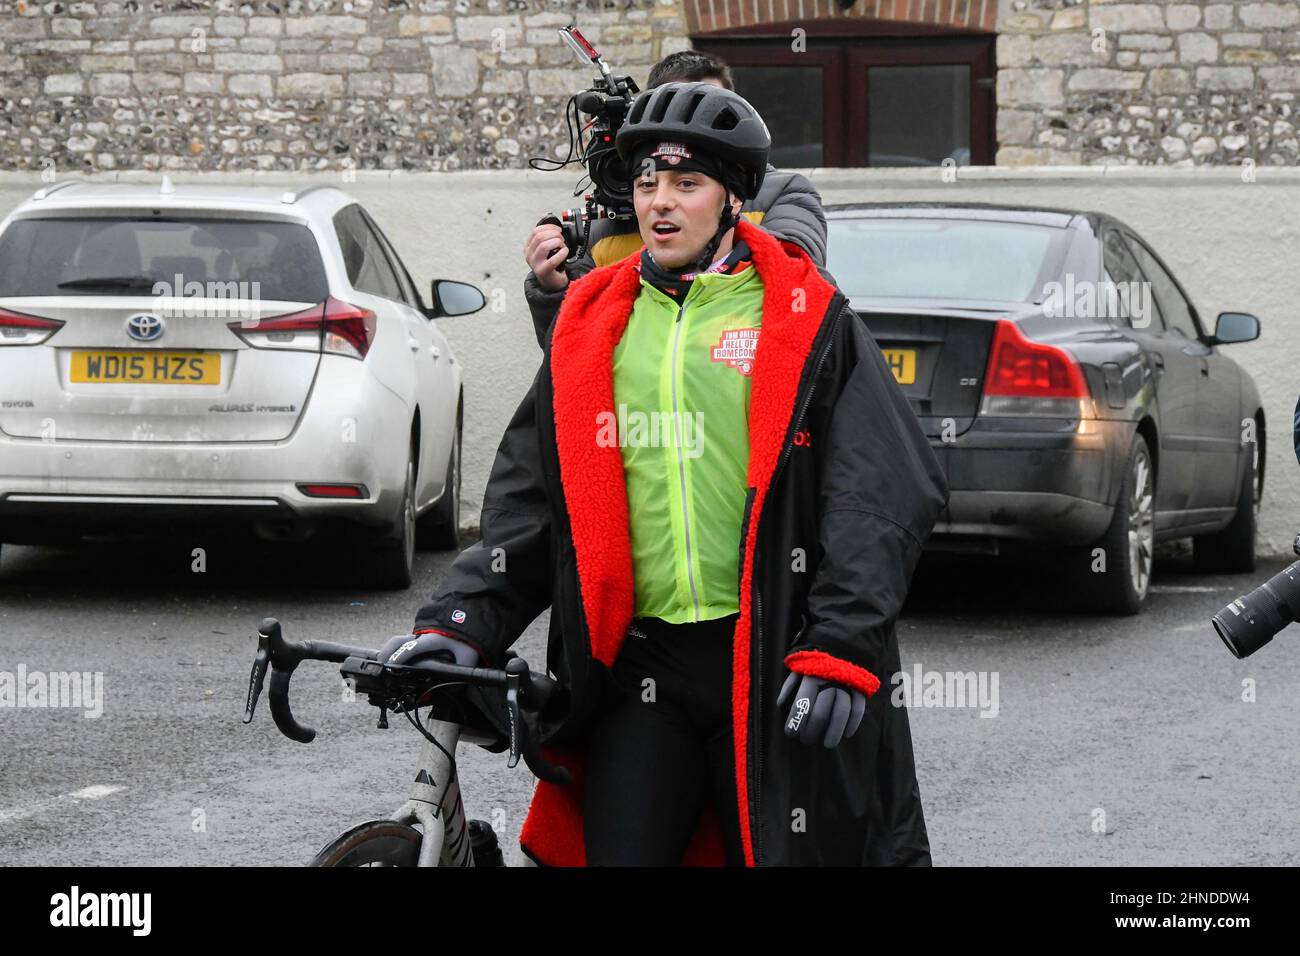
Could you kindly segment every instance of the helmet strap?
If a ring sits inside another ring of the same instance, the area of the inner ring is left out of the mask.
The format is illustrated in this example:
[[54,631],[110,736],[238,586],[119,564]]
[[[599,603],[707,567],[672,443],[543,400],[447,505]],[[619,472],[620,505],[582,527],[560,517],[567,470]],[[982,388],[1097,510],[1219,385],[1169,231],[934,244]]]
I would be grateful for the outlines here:
[[719,225],[713,236],[706,245],[701,255],[693,264],[695,273],[702,272],[710,267],[713,263],[716,252],[727,232],[734,228],[737,220],[733,212],[731,200],[732,191],[728,188],[719,220]]

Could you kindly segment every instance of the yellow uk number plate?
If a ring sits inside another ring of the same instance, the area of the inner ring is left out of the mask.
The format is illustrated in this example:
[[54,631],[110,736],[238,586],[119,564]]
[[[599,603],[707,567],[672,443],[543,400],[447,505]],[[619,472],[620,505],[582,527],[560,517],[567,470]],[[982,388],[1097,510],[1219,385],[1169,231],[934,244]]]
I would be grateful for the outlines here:
[[882,354],[890,367],[898,383],[905,385],[914,383],[916,376],[916,351],[912,349],[882,349]]
[[117,384],[220,385],[220,354],[216,352],[176,352],[152,351],[74,351],[71,356],[70,379],[71,383]]

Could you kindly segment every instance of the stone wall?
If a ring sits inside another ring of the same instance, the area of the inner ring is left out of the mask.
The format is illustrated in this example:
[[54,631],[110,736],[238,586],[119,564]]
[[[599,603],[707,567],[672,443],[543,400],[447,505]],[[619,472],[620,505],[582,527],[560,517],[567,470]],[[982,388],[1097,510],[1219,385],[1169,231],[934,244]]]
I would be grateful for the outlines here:
[[1110,2],[1106,0],[984,0],[961,7],[962,0],[859,0],[847,13],[829,0],[727,0],[556,0],[89,0],[85,2],[0,0],[0,169],[88,172],[107,170],[523,169],[531,156],[564,157],[569,149],[564,103],[592,78],[555,34],[557,27],[575,20],[617,68],[641,80],[657,58],[688,46],[687,30],[728,26],[732,9],[799,21],[836,18],[892,20],[894,29],[929,29],[959,21],[969,29],[997,14],[997,164],[1292,165],[1300,158],[1294,106],[1300,87],[1300,2]]
[[0,168],[87,172],[102,170],[321,170],[334,168],[434,170],[522,167],[531,155],[566,156],[569,142],[564,110],[568,95],[588,86],[596,71],[582,67],[555,30],[575,20],[615,68],[642,78],[657,58],[687,46],[679,0],[259,0],[101,0],[44,3],[0,0]]
[[1176,165],[1225,164],[1294,165],[1300,157],[1295,100],[1300,86],[1300,4],[1296,2],[1172,3],[1051,0],[1004,0],[997,48],[998,164],[1133,164]]

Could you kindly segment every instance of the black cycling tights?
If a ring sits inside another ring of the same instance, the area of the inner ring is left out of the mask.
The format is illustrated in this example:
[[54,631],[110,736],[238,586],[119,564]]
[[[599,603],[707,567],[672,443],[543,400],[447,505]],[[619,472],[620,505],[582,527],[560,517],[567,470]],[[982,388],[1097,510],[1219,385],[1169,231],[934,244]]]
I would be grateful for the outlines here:
[[587,863],[591,866],[678,866],[703,810],[711,800],[721,821],[727,865],[743,865],[734,781],[731,690],[733,636],[737,615],[715,620],[674,626],[656,618],[635,618],[612,669],[615,689],[596,717],[586,763],[583,814]]

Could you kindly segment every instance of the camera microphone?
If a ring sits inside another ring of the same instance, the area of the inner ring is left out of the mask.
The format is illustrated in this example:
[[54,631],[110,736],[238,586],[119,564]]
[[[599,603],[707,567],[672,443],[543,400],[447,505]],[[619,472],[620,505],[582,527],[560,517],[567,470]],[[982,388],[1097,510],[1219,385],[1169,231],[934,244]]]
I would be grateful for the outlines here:
[[599,92],[592,90],[588,90],[577,94],[575,103],[578,109],[582,112],[588,114],[595,114],[605,108],[606,98]]

